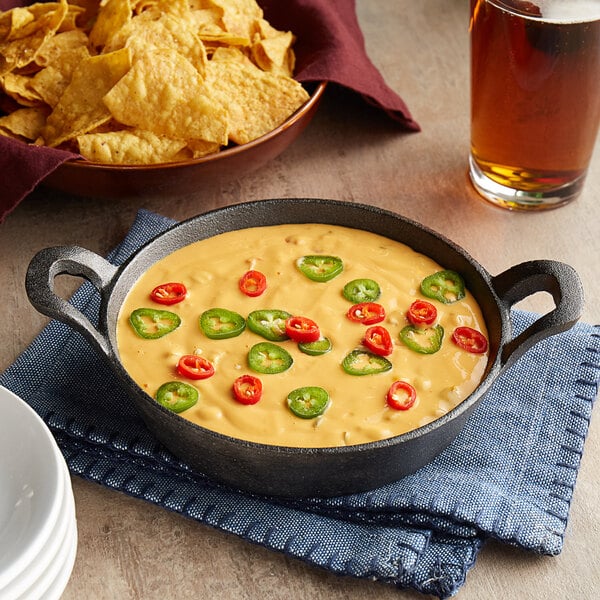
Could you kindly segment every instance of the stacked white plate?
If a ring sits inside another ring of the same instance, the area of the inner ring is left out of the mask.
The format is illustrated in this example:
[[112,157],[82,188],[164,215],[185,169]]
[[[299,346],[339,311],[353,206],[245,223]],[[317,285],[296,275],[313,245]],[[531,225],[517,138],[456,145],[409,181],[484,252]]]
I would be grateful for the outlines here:
[[62,455],[50,431],[34,410],[15,394],[0,386],[0,600],[52,600],[60,598],[69,579],[74,564],[77,546],[77,533],[75,507],[69,471]]

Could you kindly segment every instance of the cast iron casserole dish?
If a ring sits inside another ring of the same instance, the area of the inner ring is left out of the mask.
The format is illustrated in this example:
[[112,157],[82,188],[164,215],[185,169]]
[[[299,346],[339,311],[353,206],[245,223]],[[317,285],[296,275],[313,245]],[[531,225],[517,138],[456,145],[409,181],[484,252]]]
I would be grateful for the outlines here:
[[[388,211],[367,205],[322,199],[271,199],[233,205],[202,214],[174,226],[149,242],[118,268],[93,252],[74,246],[43,249],[31,260],[26,279],[26,290],[32,305],[41,313],[64,322],[82,334],[109,364],[130,396],[147,426],[164,445],[193,469],[229,486],[259,494],[290,496],[333,496],[372,489],[398,479],[420,468],[445,449],[461,431],[467,419],[496,378],[528,349],[542,339],[569,329],[580,317],[583,307],[583,292],[579,277],[570,266],[556,261],[536,260],[517,265],[493,277],[460,247],[424,226]],[[295,448],[247,442],[202,428],[161,406],[131,379],[121,364],[117,350],[116,325],[120,307],[133,284],[148,267],[183,246],[224,232],[259,226],[311,222],[337,225],[369,231],[403,243],[430,257],[444,267],[459,272],[479,304],[488,327],[490,354],[485,373],[478,388],[453,410],[426,426],[386,440],[346,447],[316,448]],[[91,282],[102,296],[97,328],[69,303],[54,293],[54,279],[61,274],[79,276]],[[511,305],[541,290],[553,295],[555,307],[518,336],[513,336],[510,312]]]

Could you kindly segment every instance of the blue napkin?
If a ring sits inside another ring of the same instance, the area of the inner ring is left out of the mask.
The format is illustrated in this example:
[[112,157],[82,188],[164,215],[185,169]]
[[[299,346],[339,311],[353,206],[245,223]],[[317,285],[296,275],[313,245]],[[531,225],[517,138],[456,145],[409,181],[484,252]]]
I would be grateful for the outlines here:
[[[460,588],[484,541],[492,537],[540,554],[555,555],[562,549],[573,492],[600,376],[600,328],[581,323],[568,332],[540,342],[498,380],[453,444],[432,463],[402,480],[367,493],[324,499],[285,500],[260,497],[229,489],[191,471],[153,438],[106,366],[78,333],[53,320],[0,378],[0,383],[27,401],[49,425],[73,473],[135,497],[141,498],[216,528],[339,574],[382,581],[442,598],[450,597]],[[172,220],[141,210],[125,240],[108,259],[118,265],[143,243],[172,224]],[[85,282],[72,298],[72,303],[93,319],[99,308],[99,295],[91,285]],[[513,310],[514,328],[522,331],[537,315]]]

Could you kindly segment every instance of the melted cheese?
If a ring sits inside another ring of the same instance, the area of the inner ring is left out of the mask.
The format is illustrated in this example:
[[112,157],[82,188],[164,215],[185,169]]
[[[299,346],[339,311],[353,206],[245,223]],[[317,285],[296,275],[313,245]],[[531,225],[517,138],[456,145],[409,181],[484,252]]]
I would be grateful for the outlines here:
[[[412,301],[422,297],[419,287],[423,278],[443,268],[435,262],[402,244],[369,232],[322,224],[308,224],[251,228],[217,235],[177,250],[148,269],[131,290],[122,307],[117,328],[118,349],[121,361],[134,380],[152,397],[163,382],[181,379],[175,367],[182,354],[201,354],[215,365],[215,374],[207,380],[185,381],[198,389],[200,396],[197,404],[180,415],[199,425],[230,436],[261,443],[298,447],[328,447],[359,444],[392,437],[430,423],[456,406],[478,386],[487,362],[487,354],[471,354],[460,349],[449,339],[455,327],[465,324],[487,334],[481,311],[469,291],[463,300],[447,305],[432,300],[438,310],[438,321],[446,330],[442,347],[436,354],[424,355],[410,350],[399,340],[399,330],[408,323],[405,314]],[[227,308],[245,316],[257,309],[280,309],[315,320],[334,346],[328,354],[313,357],[300,352],[293,340],[282,342],[295,361],[285,373],[269,375],[252,373],[247,364],[248,349],[264,339],[247,329],[240,336],[220,341],[208,339],[199,328],[199,315],[211,307]],[[359,277],[377,280],[383,292],[378,301],[385,306],[387,317],[383,324],[391,333],[394,343],[391,371],[376,375],[350,376],[340,366],[347,353],[360,346],[366,326],[349,321],[345,315],[351,304],[340,293],[345,283]],[[183,322],[177,330],[157,340],[145,340],[136,335],[128,320],[132,310],[142,307],[164,308],[178,314]],[[314,419],[298,419],[286,406],[287,393],[301,386],[321,386],[329,392],[332,401],[325,414]],[[327,283],[312,282],[295,267],[296,260],[306,254],[327,254],[342,257],[345,271]],[[232,382],[245,372],[261,377],[264,389],[262,399],[256,405],[240,405],[232,396]],[[396,379],[408,380],[417,390],[417,403],[407,411],[393,410],[386,405],[387,390]],[[165,307],[153,303],[148,295],[155,286],[172,281],[184,282],[189,294],[182,303]],[[265,273],[269,285],[264,294],[253,299],[239,292],[238,279],[250,268]]]

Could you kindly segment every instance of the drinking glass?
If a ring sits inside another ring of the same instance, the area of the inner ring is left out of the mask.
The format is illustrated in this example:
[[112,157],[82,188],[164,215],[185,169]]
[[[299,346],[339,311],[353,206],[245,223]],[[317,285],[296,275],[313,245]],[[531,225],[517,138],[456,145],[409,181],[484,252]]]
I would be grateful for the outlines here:
[[558,207],[576,198],[581,192],[592,155],[600,122],[600,0],[471,0],[470,31],[471,53],[471,148],[469,160],[469,174],[474,187],[486,199],[502,207],[515,210],[538,210]]

